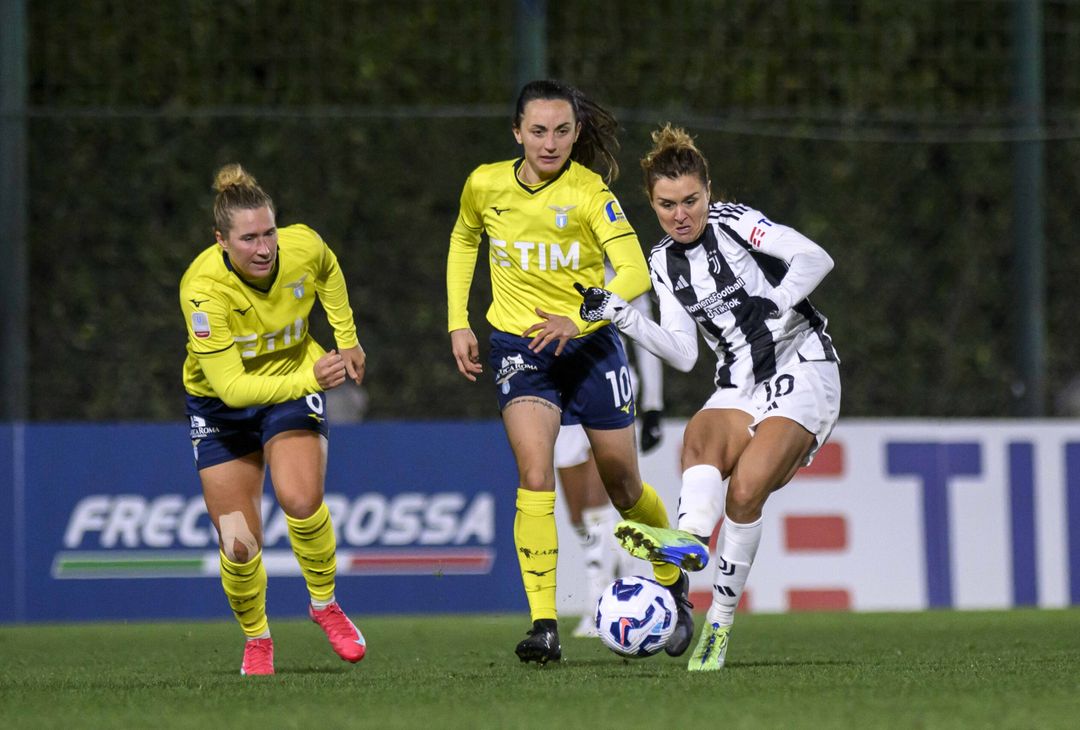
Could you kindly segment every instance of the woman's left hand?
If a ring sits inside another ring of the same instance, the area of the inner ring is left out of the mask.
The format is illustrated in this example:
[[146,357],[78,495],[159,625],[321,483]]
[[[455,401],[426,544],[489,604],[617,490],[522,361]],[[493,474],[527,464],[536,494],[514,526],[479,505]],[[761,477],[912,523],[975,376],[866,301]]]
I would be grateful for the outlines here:
[[366,364],[366,353],[359,344],[355,347],[346,349],[340,349],[339,353],[344,362],[348,377],[358,385],[362,383],[365,374]]
[[539,354],[552,340],[557,340],[558,344],[555,351],[556,356],[560,355],[564,348],[567,341],[579,335],[581,331],[573,320],[566,316],[548,313],[536,307],[536,314],[541,317],[542,321],[530,326],[522,335],[533,338],[529,346],[530,350]]

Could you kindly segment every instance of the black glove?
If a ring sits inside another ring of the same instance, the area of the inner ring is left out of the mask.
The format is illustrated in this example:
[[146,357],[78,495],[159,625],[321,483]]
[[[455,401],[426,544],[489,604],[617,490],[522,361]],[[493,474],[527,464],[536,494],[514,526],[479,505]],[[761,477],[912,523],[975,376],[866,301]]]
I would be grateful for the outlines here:
[[642,412],[641,422],[640,449],[642,454],[646,454],[658,446],[662,440],[661,417],[663,412],[655,410],[651,410]]
[[587,322],[594,322],[614,319],[615,315],[626,306],[626,302],[615,293],[600,287],[592,287],[586,288],[576,281],[573,286],[584,299],[580,309],[580,318]]
[[741,321],[761,321],[779,317],[779,309],[775,302],[767,297],[751,296],[746,301],[741,304],[739,309]]

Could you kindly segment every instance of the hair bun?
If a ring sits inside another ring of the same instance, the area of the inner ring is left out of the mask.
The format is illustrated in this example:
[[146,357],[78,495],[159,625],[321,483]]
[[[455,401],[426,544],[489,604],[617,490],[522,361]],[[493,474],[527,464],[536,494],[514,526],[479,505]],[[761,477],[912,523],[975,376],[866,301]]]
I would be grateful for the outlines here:
[[256,181],[254,177],[244,170],[240,164],[236,163],[230,163],[219,169],[215,177],[213,188],[216,192],[221,192],[226,189],[232,187],[252,187],[256,186]]

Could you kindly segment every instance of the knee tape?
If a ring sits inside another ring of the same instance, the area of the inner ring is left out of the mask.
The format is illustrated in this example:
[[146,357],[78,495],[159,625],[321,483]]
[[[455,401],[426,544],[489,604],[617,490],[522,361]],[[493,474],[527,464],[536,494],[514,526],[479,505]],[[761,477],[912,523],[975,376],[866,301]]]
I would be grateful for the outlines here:
[[[219,519],[220,532],[222,551],[228,559],[234,562],[248,562],[258,553],[259,547],[255,537],[249,528],[242,512],[238,511],[223,515]],[[238,559],[236,547],[237,543],[247,550],[246,559]]]

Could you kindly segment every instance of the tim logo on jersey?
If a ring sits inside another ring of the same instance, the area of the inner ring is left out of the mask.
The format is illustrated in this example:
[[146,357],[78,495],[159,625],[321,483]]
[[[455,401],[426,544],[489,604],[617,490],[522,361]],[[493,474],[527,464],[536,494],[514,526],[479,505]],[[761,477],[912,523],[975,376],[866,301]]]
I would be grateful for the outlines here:
[[[490,238],[491,265],[507,268],[513,267],[516,260],[521,271],[528,271],[534,269],[541,271],[555,271],[562,269],[578,270],[580,265],[580,244],[577,240],[567,244],[523,241],[516,241],[509,247],[506,241]],[[516,252],[516,256],[511,252],[511,248]]]

